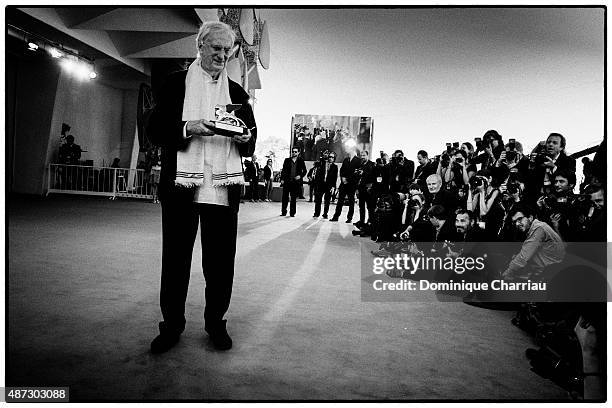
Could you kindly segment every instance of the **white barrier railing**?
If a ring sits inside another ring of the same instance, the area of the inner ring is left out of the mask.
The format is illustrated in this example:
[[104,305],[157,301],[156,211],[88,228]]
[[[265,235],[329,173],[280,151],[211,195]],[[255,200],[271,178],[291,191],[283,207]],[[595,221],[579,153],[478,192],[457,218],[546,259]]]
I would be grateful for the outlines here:
[[117,197],[125,197],[149,199],[153,198],[153,187],[149,173],[142,169],[131,169],[58,164],[49,164],[47,193],[56,193],[109,196],[113,199]]

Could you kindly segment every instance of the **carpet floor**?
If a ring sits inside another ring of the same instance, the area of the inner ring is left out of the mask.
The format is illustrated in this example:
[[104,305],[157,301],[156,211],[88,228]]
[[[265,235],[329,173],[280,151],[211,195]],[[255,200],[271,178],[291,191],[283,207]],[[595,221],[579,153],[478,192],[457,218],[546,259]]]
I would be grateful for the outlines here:
[[533,345],[529,337],[510,323],[513,312],[483,309],[460,303],[439,302],[434,299],[400,302],[371,302],[362,300],[361,243],[366,239],[351,236],[352,225],[312,218],[312,203],[299,202],[296,218],[280,217],[280,203],[244,203],[240,210],[234,289],[227,325],[235,347],[226,353],[213,350],[203,330],[204,286],[199,241],[197,237],[186,309],[187,327],[177,347],[162,355],[150,355],[149,346],[161,317],[158,300],[161,257],[161,206],[140,201],[58,196],[42,198],[10,197],[7,203],[8,242],[6,386],[69,386],[71,400],[422,400],[505,400],[566,399],[565,390],[531,372],[523,351]]

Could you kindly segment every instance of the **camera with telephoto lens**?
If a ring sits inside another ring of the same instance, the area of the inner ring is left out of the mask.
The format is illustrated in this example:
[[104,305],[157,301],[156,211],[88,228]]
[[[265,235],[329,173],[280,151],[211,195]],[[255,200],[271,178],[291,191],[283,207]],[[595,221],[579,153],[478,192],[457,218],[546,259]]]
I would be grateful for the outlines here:
[[506,187],[506,191],[511,195],[518,193],[520,190],[520,185],[517,183],[508,183]]
[[515,151],[507,151],[506,154],[505,161],[508,162],[514,162],[518,157],[518,153]]
[[449,154],[445,152],[440,157],[441,166],[444,167],[448,167],[448,166],[450,163],[450,156]]
[[486,184],[486,178],[481,176],[474,176],[470,181],[469,183],[471,188],[474,189]]
[[536,147],[533,152],[534,154],[535,152],[535,157],[530,157],[530,168],[541,165],[549,159],[547,152],[545,141],[541,141]]
[[412,198],[408,200],[407,206],[411,208],[417,206],[421,206],[421,202],[418,200]]
[[516,149],[516,143],[515,139],[511,138],[508,142],[508,147],[510,151],[515,151]]
[[558,196],[551,194],[544,198],[544,205],[554,213],[566,214],[573,213],[577,214],[588,213],[591,207],[590,195],[570,195]]

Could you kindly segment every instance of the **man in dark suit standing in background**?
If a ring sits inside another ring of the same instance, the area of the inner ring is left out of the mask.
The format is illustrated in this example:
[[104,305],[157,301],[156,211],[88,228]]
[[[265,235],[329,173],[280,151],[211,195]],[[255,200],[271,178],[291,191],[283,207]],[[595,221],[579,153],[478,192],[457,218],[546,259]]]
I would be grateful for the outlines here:
[[317,171],[314,182],[316,186],[315,199],[315,208],[313,217],[319,217],[322,198],[324,201],[323,218],[327,218],[332,192],[336,187],[338,171],[337,165],[335,163],[336,156],[334,152],[330,152],[325,161],[321,163],[320,167]]
[[363,150],[360,154],[362,163],[357,172],[359,178],[357,187],[359,194],[359,221],[355,225],[359,228],[366,224],[366,206],[368,213],[368,219],[372,217],[376,203],[372,199],[371,195],[373,183],[373,173],[375,165],[369,158],[369,154],[367,150]]
[[291,153],[291,157],[285,159],[283,165],[281,173],[281,186],[283,186],[281,216],[287,216],[287,206],[290,198],[290,216],[294,217],[296,213],[296,203],[297,197],[300,193],[303,178],[307,172],[305,164],[303,159],[299,157],[299,150],[297,147],[293,147]]
[[414,175],[414,162],[405,158],[403,152],[400,150],[396,150],[393,155],[389,169],[390,175],[390,192],[399,192],[406,193],[408,186],[412,180]]
[[347,224],[352,221],[354,210],[355,192],[359,176],[356,174],[356,170],[361,166],[361,158],[356,154],[352,158],[348,156],[344,159],[340,171],[341,183],[339,189],[338,199],[334,215],[329,221],[335,222],[338,221],[345,200],[348,200],[348,204],[349,208],[347,216]]
[[[198,56],[188,69],[170,74],[156,97],[156,105],[147,121],[147,133],[154,144],[162,147],[162,166],[159,189],[162,212],[162,267],[160,302],[163,320],[159,325],[160,334],[151,343],[152,353],[163,353],[176,345],[185,327],[185,303],[188,290],[194,242],[199,225],[201,229],[202,265],[206,283],[205,296],[205,328],[215,348],[223,351],[232,347],[232,340],[227,332],[224,316],[229,307],[233,284],[238,212],[241,190],[244,180],[240,157],[251,157],[255,149],[256,126],[248,95],[240,85],[229,79],[225,67],[234,47],[235,35],[230,26],[220,22],[209,21],[203,24],[196,38]],[[240,104],[241,108],[234,112],[245,124],[248,129],[246,133],[229,137],[216,134],[214,123],[216,105]]]

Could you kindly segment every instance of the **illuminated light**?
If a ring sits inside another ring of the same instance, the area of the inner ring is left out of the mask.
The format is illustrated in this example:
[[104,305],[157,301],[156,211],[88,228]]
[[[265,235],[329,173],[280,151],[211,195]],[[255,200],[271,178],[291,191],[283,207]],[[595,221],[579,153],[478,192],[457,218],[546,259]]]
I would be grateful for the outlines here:
[[356,143],[354,139],[349,139],[345,141],[344,144],[347,149],[351,149],[355,147],[356,145]]
[[32,51],[34,51],[38,50],[39,46],[36,43],[32,42],[28,42],[28,49]]
[[76,68],[76,75],[81,79],[85,79],[89,78],[90,70],[89,66],[86,66],[88,65],[79,62]]
[[76,70],[76,66],[75,62],[70,59],[66,58],[68,59],[63,59],[61,63],[62,67],[69,73],[71,73]]
[[89,72],[89,78],[91,79],[95,79],[97,77],[97,73],[96,72],[92,70],[92,71]]
[[54,58],[61,58],[63,55],[64,54],[55,48],[51,48],[49,51],[50,55]]
[[254,105],[254,102],[252,98],[250,98],[249,97],[248,102],[250,105]]

